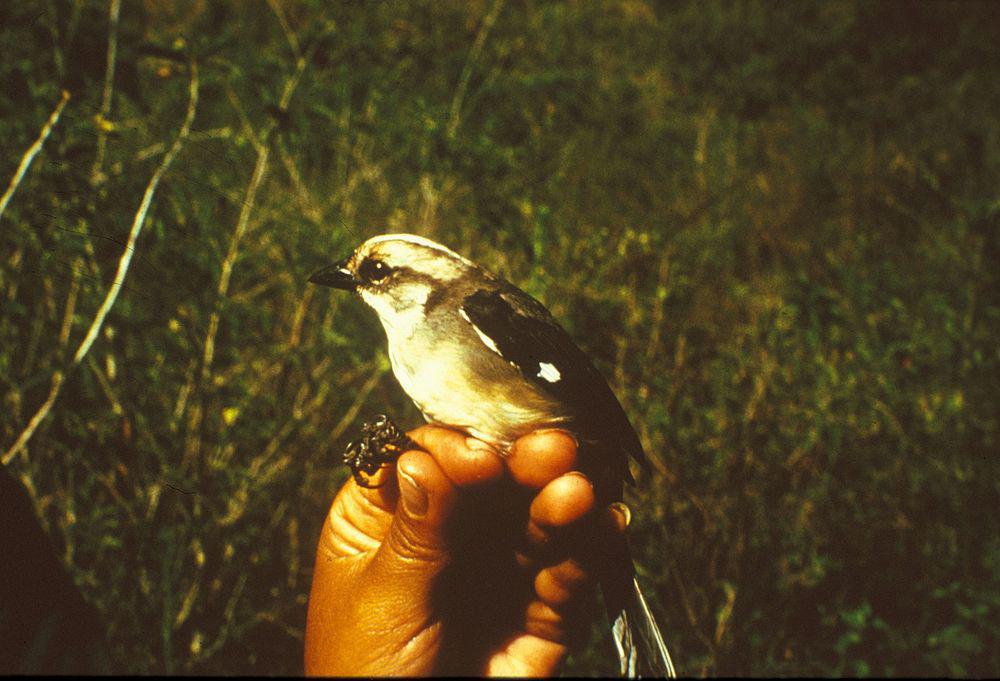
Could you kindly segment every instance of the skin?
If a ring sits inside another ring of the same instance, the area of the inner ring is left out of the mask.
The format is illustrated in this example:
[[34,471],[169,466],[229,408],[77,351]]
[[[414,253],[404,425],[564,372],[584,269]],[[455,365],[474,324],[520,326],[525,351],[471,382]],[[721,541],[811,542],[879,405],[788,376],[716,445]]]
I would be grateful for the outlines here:
[[610,568],[607,548],[623,541],[627,516],[619,504],[597,510],[591,482],[575,469],[577,449],[571,434],[556,430],[539,431],[518,439],[508,457],[502,457],[482,442],[442,427],[424,426],[409,434],[424,451],[409,451],[377,474],[378,489],[365,489],[350,478],[339,491],[326,518],[318,546],[306,628],[305,669],[309,675],[406,675],[465,674],[483,676],[549,676],[558,673],[569,651],[578,645],[590,622],[597,575]]

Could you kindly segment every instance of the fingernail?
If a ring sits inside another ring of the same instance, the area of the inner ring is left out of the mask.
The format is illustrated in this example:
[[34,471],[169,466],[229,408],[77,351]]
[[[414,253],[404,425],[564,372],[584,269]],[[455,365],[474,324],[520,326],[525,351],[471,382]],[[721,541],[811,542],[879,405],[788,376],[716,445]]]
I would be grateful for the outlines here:
[[400,492],[404,509],[410,517],[421,518],[427,512],[428,504],[428,497],[426,492],[416,481],[416,480],[403,470],[399,468],[400,488]]
[[615,502],[609,505],[610,507],[623,518],[625,528],[629,527],[632,517],[629,507],[623,502]]

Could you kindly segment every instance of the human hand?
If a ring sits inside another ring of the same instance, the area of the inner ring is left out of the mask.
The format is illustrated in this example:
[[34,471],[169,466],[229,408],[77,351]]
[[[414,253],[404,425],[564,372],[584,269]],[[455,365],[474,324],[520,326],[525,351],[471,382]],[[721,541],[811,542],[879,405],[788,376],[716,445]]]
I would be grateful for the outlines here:
[[409,434],[425,451],[406,451],[393,466],[385,466],[372,481],[383,486],[367,490],[348,479],[335,499],[322,529],[310,597],[305,646],[306,674],[329,675],[400,675],[463,674],[487,676],[546,676],[555,674],[590,623],[588,608],[608,547],[621,540],[627,520],[617,506],[596,510],[591,482],[575,469],[577,452],[574,440],[564,431],[539,431],[519,439],[505,459],[480,442],[450,429],[425,425]]

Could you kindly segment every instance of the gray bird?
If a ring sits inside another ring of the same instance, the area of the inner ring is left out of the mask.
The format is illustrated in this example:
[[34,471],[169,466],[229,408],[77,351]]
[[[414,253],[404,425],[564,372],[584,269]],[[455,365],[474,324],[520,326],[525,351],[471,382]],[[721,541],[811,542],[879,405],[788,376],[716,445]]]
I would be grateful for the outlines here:
[[[310,276],[309,282],[356,292],[377,314],[386,332],[390,360],[395,377],[429,423],[459,429],[505,453],[517,438],[540,428],[559,427],[572,431],[580,443],[580,469],[591,478],[599,504],[621,500],[623,482],[634,482],[628,464],[630,457],[647,466],[645,452],[621,405],[602,376],[542,304],[523,291],[440,244],[416,235],[390,234],[367,239],[349,257]],[[601,583],[623,675],[646,674],[675,677],[674,667],[658,626],[638,586],[631,560],[625,548],[625,583]],[[365,450],[346,457],[360,483],[359,467],[371,472],[387,459]]]

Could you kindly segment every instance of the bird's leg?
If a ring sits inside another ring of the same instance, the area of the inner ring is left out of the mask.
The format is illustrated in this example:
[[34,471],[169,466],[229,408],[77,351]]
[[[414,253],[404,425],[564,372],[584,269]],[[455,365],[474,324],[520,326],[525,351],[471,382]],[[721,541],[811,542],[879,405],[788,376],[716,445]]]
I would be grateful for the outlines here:
[[389,417],[383,414],[362,426],[362,433],[360,438],[349,443],[346,448],[342,457],[343,462],[350,467],[353,476],[358,485],[367,488],[373,488],[382,486],[373,484],[365,476],[373,476],[384,466],[395,462],[402,453],[409,449],[419,449],[418,445],[399,429]]

